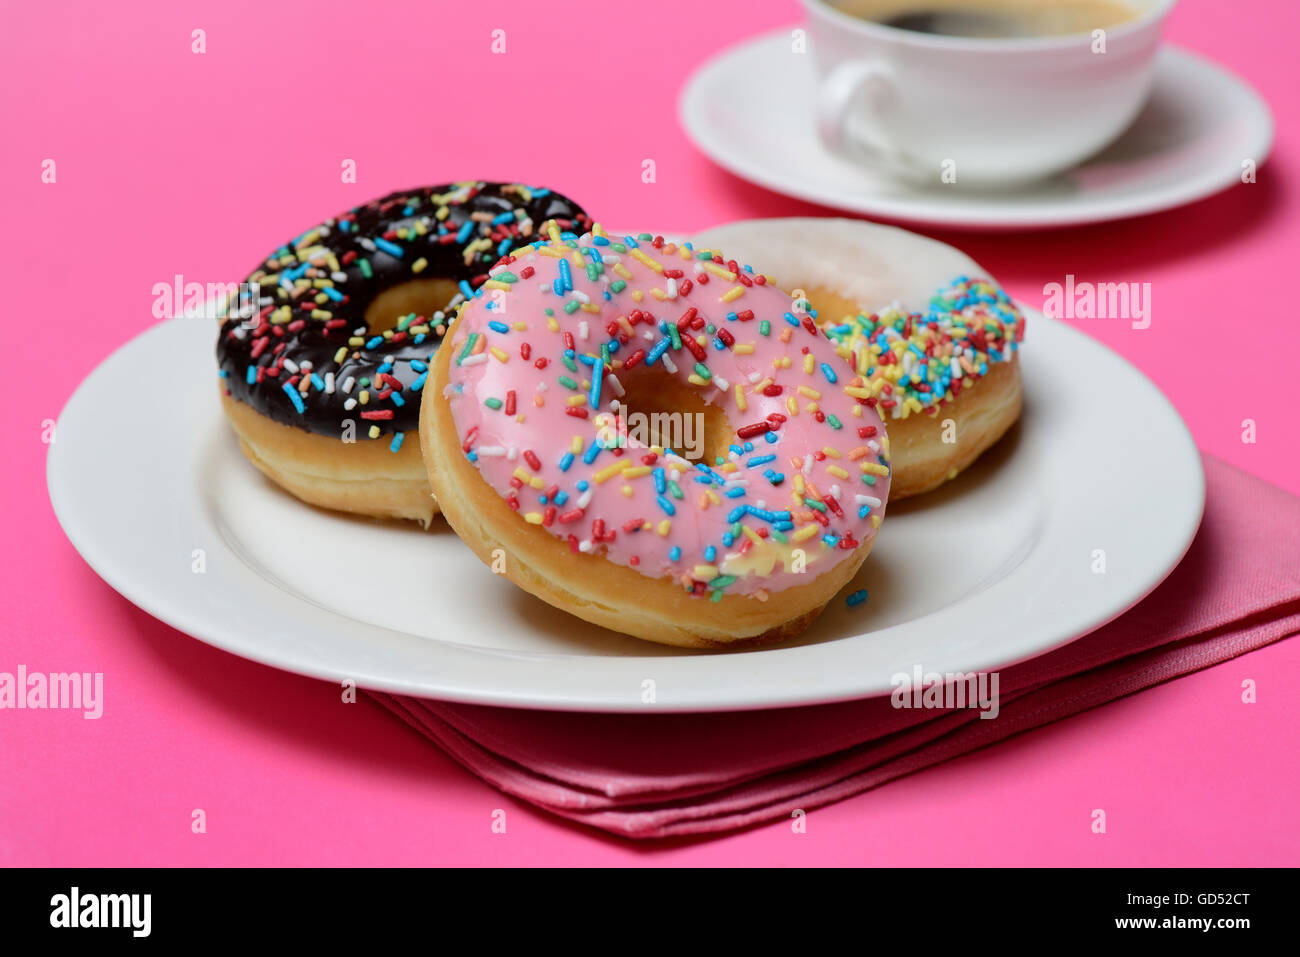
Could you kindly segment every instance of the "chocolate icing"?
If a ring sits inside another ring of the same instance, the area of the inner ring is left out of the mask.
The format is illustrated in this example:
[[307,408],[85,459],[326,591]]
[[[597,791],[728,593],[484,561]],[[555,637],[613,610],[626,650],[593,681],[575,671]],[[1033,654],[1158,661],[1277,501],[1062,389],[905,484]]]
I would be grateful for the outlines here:
[[[543,223],[554,218],[562,231],[586,232],[592,222],[585,212],[567,197],[549,190],[514,184],[467,182],[399,191],[334,217],[280,246],[249,276],[221,326],[216,352],[228,395],[281,423],[341,439],[345,422],[353,421],[357,440],[367,438],[372,425],[387,435],[416,429],[426,365],[439,343],[456,306],[486,279],[488,269],[506,253],[538,236]],[[385,332],[372,332],[365,319],[366,308],[383,292],[412,279],[441,279],[456,281],[462,291],[431,316],[416,318]],[[284,388],[289,382],[300,404]],[[252,283],[259,284],[254,304]]]

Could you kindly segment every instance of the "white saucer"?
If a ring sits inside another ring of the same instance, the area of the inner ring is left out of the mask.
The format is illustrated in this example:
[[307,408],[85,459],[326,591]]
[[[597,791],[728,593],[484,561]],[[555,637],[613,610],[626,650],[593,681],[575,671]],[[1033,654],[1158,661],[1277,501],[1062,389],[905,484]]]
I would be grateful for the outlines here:
[[1067,225],[1129,217],[1187,204],[1240,182],[1245,160],[1261,166],[1273,143],[1273,119],[1263,99],[1241,79],[1198,55],[1167,45],[1160,53],[1152,97],[1132,127],[1107,149],[1083,165],[1050,180],[1001,191],[975,191],[937,182],[933,187],[905,185],[828,153],[815,134],[812,108],[814,80],[811,54],[791,50],[791,29],[787,28],[747,41],[706,62],[688,81],[679,103],[682,125],[697,147],[730,172],[772,190],[831,207],[911,222],[978,227],[1034,227]]
[[[1128,362],[1076,330],[1027,309],[1028,335],[1022,359],[1027,410],[1020,425],[961,478],[928,497],[891,506],[877,544],[851,589],[869,589],[867,602],[849,608],[841,594],[795,647],[715,654],[682,651],[616,635],[555,610],[488,571],[440,520],[432,531],[353,518],[304,506],[268,482],[243,458],[219,406],[211,320],[180,318],[153,327],[113,354],[83,382],[64,409],[48,459],[48,486],[56,514],[73,545],[106,582],[144,610],[184,632],[236,654],[293,672],[385,690],[465,702],[586,711],[702,711],[819,703],[889,693],[892,676],[917,666],[940,673],[995,669],[1062,645],[1122,613],[1156,586],[1183,556],[1200,521],[1204,485],[1199,455],[1185,426],[1163,395]],[[655,682],[656,703],[642,702],[646,679]],[[1098,549],[1105,551],[1105,574],[1094,573]],[[138,419],[148,409],[147,427],[123,426]]]

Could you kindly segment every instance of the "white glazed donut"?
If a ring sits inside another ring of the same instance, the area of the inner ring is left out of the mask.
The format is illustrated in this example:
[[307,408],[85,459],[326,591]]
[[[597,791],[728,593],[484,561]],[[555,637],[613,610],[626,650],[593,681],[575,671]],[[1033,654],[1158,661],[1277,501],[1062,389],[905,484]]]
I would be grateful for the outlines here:
[[720,247],[769,276],[784,289],[809,300],[819,322],[857,372],[871,383],[876,406],[887,426],[893,457],[892,499],[896,500],[934,489],[968,466],[1015,423],[1023,407],[1018,352],[1025,321],[1016,306],[972,259],[951,246],[896,228],[850,219],[792,218],[747,221],[711,229],[692,237],[697,248]]

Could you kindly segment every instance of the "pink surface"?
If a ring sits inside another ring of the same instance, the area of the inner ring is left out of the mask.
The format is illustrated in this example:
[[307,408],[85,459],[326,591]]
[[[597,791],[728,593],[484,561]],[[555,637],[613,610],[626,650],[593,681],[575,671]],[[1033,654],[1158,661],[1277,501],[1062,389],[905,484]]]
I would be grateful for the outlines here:
[[[0,711],[0,864],[430,863],[1296,864],[1300,842],[1292,814],[1300,759],[1300,642],[1286,641],[814,812],[802,837],[781,824],[710,842],[645,849],[577,830],[488,788],[370,702],[341,705],[337,688],[235,659],[158,624],[104,586],[61,536],[45,495],[42,420],[55,418],[77,383],[113,348],[152,323],[153,286],[179,273],[200,283],[239,278],[272,243],[337,210],[400,186],[460,177],[525,178],[570,192],[608,223],[685,231],[740,217],[826,212],[749,186],[713,168],[677,130],[675,99],[692,66],[725,44],[799,18],[795,3],[665,3],[609,7],[575,18],[532,3],[356,5],[139,2],[127,13],[100,6],[6,5],[0,13],[4,273],[14,289],[7,301],[3,495],[8,544],[0,577],[0,670],[104,671],[106,707],[98,722],[69,711]],[[1297,234],[1294,51],[1298,11],[1288,2],[1254,5],[1251,15],[1205,0],[1184,0],[1169,22],[1169,38],[1218,59],[1258,86],[1275,110],[1279,140],[1258,181],[1188,208],[1134,221],[1030,235],[931,234],[963,245],[1016,295],[1039,304],[1043,285],[1072,273],[1084,280],[1151,282],[1155,314],[1149,330],[1106,319],[1074,323],[1129,357],[1166,391],[1206,450],[1296,493],[1300,486],[1293,401],[1296,324],[1290,305]],[[446,108],[469,101],[486,105],[480,125]],[[1091,834],[1089,814],[1107,808],[1109,833]],[[1240,703],[1244,678],[1259,683],[1258,704]],[[357,161],[357,185],[339,182],[343,159]],[[494,28],[506,29],[507,54],[489,52]],[[190,833],[194,808],[207,812],[207,834]],[[41,183],[42,160],[57,161],[57,183]],[[207,54],[191,53],[193,29],[206,30]],[[657,183],[641,183],[643,159],[657,161]],[[1241,421],[1257,422],[1258,442],[1243,444]],[[509,815],[505,836],[490,829],[496,808]]]

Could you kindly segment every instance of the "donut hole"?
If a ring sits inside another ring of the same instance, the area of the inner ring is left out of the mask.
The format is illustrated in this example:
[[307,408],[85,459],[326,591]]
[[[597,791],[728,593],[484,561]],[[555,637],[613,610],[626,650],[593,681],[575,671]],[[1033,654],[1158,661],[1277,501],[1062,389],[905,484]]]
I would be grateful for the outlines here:
[[411,279],[384,290],[371,302],[364,317],[371,334],[380,334],[386,330],[395,328],[399,320],[410,314],[430,318],[437,312],[445,309],[460,290],[453,280],[444,278]]
[[803,290],[808,301],[817,315],[817,324],[824,325],[829,322],[838,323],[864,312],[864,308],[852,300],[828,289],[820,287],[807,287]]
[[704,401],[696,388],[673,377],[659,374],[643,374],[631,377],[623,383],[625,393],[620,402],[627,430],[629,447],[664,446],[692,462],[703,462],[710,465],[727,456],[729,446],[736,441],[735,431],[722,408]]

